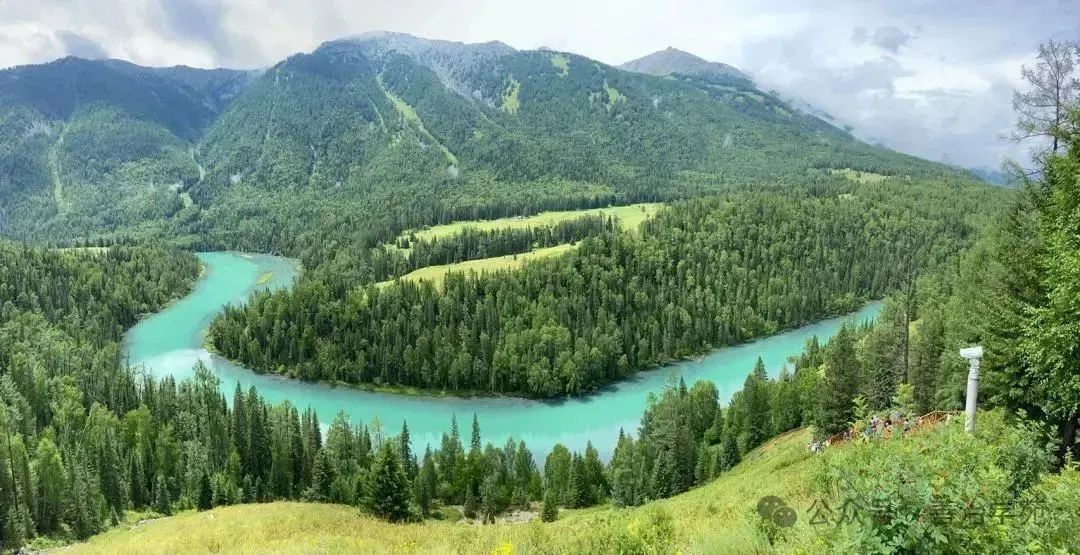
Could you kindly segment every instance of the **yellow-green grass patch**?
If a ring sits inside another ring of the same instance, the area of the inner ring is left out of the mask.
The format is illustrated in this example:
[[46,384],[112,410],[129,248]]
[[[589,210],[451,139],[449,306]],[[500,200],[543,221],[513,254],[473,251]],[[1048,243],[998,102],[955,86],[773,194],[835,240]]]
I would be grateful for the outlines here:
[[570,61],[568,57],[561,53],[559,54],[555,54],[551,56],[551,62],[554,67],[559,70],[558,74],[562,77],[568,76]]
[[100,255],[109,251],[111,247],[68,247],[56,249],[60,252],[80,254]]
[[843,176],[852,181],[862,184],[878,184],[884,182],[888,176],[871,172],[860,171],[848,168],[842,169],[831,169],[830,173]]
[[521,84],[512,76],[509,76],[507,86],[503,93],[501,106],[502,110],[510,114],[516,114],[520,108],[520,101],[519,96]]
[[763,95],[753,92],[747,91],[742,91],[741,94],[746,96],[746,97],[756,101],[760,103],[764,103],[765,99]]
[[[397,279],[416,281],[424,280],[432,282],[435,286],[441,286],[446,274],[453,272],[462,273],[481,273],[520,268],[528,261],[563,254],[574,248],[572,244],[562,244],[551,247],[536,249],[526,253],[514,254],[496,257],[472,260],[451,264],[424,267],[404,275]],[[384,286],[394,281],[384,281],[377,285]]]
[[472,220],[434,226],[426,229],[408,231],[399,236],[398,240],[405,238],[414,238],[418,240],[427,240],[448,237],[461,233],[464,228],[471,228],[481,231],[490,231],[504,229],[538,228],[556,225],[562,222],[589,216],[603,215],[616,218],[622,229],[632,231],[637,229],[641,223],[655,215],[663,203],[641,203],[638,204],[571,211],[555,211],[543,212],[530,216],[501,218],[493,220]]
[[380,76],[378,76],[377,81],[383,92],[395,107],[406,123],[414,125],[419,133],[442,151],[447,159],[451,164],[456,166],[458,163],[456,156],[452,153],[433,136],[426,128],[422,120],[412,106],[386,88],[383,84]]
[[607,95],[607,101],[606,106],[609,111],[613,108],[616,103],[626,101],[627,97],[616,88],[609,85],[606,79],[604,82],[604,89]]

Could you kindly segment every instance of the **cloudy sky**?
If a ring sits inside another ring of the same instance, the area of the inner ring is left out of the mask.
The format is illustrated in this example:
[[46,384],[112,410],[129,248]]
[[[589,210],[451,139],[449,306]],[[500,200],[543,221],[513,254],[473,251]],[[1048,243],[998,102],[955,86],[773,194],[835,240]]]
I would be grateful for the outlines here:
[[434,38],[472,42],[500,40],[518,48],[551,47],[615,64],[670,46],[736,66],[753,76],[761,86],[810,103],[854,127],[861,136],[916,155],[961,165],[997,167],[1005,156],[1021,157],[1025,149],[999,139],[1012,123],[1011,93],[1019,84],[1020,65],[1031,61],[1038,44],[1045,39],[1080,39],[1080,3],[1073,0],[898,0],[637,0],[601,1],[575,0],[277,0],[0,0],[0,67],[46,61],[69,54],[88,58],[113,57],[144,64],[252,68],[270,65],[292,53],[312,50],[322,41],[372,30],[393,30]]

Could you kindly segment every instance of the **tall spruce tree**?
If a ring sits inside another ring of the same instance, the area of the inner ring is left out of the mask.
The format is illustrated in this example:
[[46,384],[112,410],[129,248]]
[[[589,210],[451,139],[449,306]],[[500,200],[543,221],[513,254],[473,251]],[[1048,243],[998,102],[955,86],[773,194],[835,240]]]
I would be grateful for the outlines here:
[[815,425],[819,435],[827,437],[847,429],[853,419],[853,400],[860,390],[860,370],[855,350],[855,331],[846,322],[825,348],[825,376],[818,393],[817,410]]
[[406,520],[410,517],[409,506],[409,483],[400,460],[400,453],[391,442],[384,442],[377,452],[373,461],[370,476],[367,481],[367,491],[366,504],[371,513],[380,518],[393,522],[401,522]]
[[746,438],[746,449],[750,450],[760,445],[772,435],[771,411],[768,387],[768,380],[763,360],[759,356],[752,372],[747,378],[744,383],[742,399],[744,404],[744,431]]

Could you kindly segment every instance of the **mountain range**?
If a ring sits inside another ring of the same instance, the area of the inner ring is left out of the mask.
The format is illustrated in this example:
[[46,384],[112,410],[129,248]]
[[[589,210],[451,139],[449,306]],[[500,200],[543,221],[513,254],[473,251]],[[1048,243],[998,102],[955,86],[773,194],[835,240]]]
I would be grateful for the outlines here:
[[377,241],[404,227],[428,224],[466,214],[527,211],[569,203],[675,198],[730,187],[758,187],[829,178],[831,169],[850,169],[888,175],[965,175],[951,168],[873,146],[763,90],[739,70],[669,48],[616,68],[576,54],[541,50],[518,50],[499,42],[466,44],[381,32],[332,41],[258,71],[149,68],[115,60],[93,61],[72,58],[0,71],[0,234],[23,239],[57,241],[122,233],[173,233],[207,247],[282,251],[325,238],[310,236],[312,220],[336,230],[336,240]]

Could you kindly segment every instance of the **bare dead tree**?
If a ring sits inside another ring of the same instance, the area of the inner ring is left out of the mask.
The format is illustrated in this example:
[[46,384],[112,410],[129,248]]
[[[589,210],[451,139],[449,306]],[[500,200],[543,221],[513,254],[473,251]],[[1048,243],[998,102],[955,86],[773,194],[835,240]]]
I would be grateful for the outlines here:
[[[1049,153],[1057,153],[1066,146],[1070,135],[1070,111],[1080,107],[1080,81],[1077,74],[1080,64],[1080,43],[1073,41],[1050,41],[1040,45],[1037,60],[1033,66],[1024,65],[1020,71],[1030,90],[1014,92],[1013,107],[1018,115],[1016,131],[1009,137],[1016,141],[1038,138],[1050,141]],[[1047,152],[1037,149],[1035,158],[1040,158]]]

